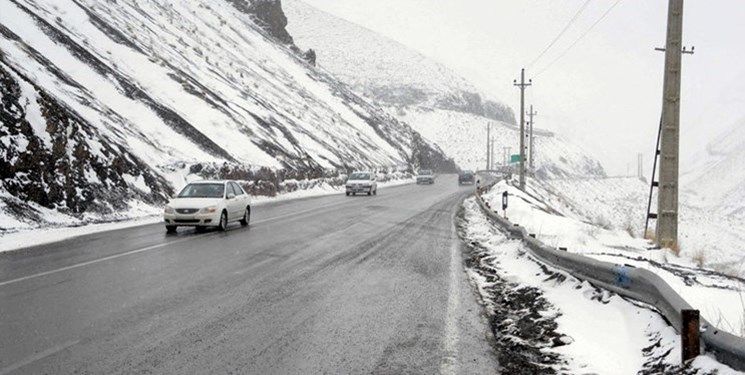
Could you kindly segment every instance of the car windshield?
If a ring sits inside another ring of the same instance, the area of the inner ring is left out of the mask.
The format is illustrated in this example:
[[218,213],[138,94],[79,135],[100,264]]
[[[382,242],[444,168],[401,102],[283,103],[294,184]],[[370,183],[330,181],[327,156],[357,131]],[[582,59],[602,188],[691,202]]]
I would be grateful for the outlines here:
[[432,173],[432,171],[430,170],[419,170],[419,175],[431,175]]
[[349,180],[369,180],[370,178],[370,174],[368,173],[352,173],[349,178]]
[[224,184],[218,183],[196,183],[187,185],[179,194],[178,197],[181,198],[222,198],[224,195]]

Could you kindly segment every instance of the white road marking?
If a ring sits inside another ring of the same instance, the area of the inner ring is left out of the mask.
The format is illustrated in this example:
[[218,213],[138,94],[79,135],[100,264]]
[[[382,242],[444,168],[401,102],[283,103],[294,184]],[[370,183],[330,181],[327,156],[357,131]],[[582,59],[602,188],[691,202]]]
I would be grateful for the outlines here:
[[[193,240],[196,238],[204,238],[203,235],[198,237],[189,237],[181,239],[153,245],[138,249],[112,255],[59,268],[25,276],[10,280],[0,282],[0,287],[24,281],[54,274],[106,261],[144,252],[187,241]],[[293,216],[297,216],[314,211],[316,212],[351,202],[353,200],[345,200],[335,204],[318,207],[268,218],[251,222],[254,224],[268,222]]]
[[72,340],[68,341],[35,354],[4,368],[0,369],[0,375],[6,375],[27,365],[52,355],[68,348],[72,346],[77,344],[80,340]]
[[183,239],[157,244],[146,247],[104,257],[67,266],[60,268],[42,272],[14,279],[6,281],[0,282],[0,287],[7,285],[16,283],[65,271],[78,268],[97,263],[130,255],[139,253],[190,240],[193,238],[185,238]]
[[[457,360],[459,337],[457,323],[460,298],[459,278],[461,270],[461,263],[459,257],[460,251],[458,237],[454,224],[451,229],[452,243],[451,247],[450,274],[446,320],[445,334],[443,338],[444,356],[440,365],[440,374],[456,374],[458,367]],[[456,222],[454,217],[452,222]]]

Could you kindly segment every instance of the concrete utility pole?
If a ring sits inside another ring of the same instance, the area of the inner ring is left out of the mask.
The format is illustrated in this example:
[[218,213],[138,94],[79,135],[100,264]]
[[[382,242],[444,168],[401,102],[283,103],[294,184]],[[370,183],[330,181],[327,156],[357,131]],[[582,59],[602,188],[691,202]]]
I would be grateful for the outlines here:
[[487,123],[487,127],[486,148],[486,170],[490,170],[490,153],[491,155],[490,148],[490,129],[491,123]]
[[519,146],[520,148],[519,153],[520,157],[519,166],[519,186],[521,190],[525,190],[525,117],[524,98],[525,88],[533,84],[531,79],[527,84],[525,81],[525,70],[524,67],[521,71],[520,83],[517,83],[517,79],[513,81],[513,85],[520,88],[520,139]]
[[490,160],[491,164],[489,169],[492,170],[493,170],[496,163],[495,161],[494,148],[494,140],[493,137],[490,141]]
[[644,178],[643,173],[643,155],[642,153],[638,153],[637,159],[637,178],[641,179],[640,180]]
[[660,145],[660,159],[658,205],[658,214],[656,230],[656,240],[658,246],[672,248],[677,247],[678,229],[679,152],[680,89],[681,85],[682,29],[683,0],[669,0],[665,54],[665,68],[663,86],[662,123]]
[[529,117],[529,159],[528,157],[529,163],[529,168],[532,175],[534,172],[534,137],[533,132],[534,122],[534,118],[538,113],[533,111],[533,106],[531,103],[530,107],[530,111],[527,113]]

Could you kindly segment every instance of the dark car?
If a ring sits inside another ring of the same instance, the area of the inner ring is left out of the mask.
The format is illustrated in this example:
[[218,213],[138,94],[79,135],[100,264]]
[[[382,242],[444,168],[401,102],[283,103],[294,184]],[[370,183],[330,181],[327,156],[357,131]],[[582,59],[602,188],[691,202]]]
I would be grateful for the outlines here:
[[466,170],[463,171],[459,173],[458,181],[459,185],[470,184],[475,184],[475,175],[472,171]]

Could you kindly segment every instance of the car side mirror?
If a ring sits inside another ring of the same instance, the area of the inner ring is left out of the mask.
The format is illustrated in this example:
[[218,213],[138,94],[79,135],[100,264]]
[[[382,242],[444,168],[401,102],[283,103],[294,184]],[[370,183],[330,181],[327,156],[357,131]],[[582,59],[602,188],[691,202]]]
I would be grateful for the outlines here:
[[230,193],[227,195],[227,199],[233,199],[237,196],[233,193]]

